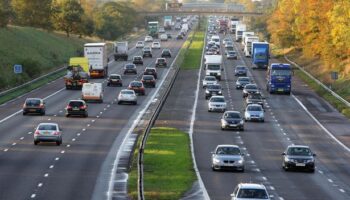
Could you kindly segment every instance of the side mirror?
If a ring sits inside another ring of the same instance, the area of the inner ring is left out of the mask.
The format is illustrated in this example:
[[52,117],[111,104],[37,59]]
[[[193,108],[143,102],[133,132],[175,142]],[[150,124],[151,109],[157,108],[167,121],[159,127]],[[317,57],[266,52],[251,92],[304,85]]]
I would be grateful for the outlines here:
[[213,151],[209,153],[214,154],[216,153]]
[[221,68],[221,71],[224,71],[224,68]]
[[233,193],[229,195],[232,197],[235,197],[235,194]]
[[241,152],[241,156],[244,156],[246,154],[242,153]]
[[314,152],[313,157],[316,157],[316,154]]
[[280,154],[284,156],[285,155],[286,155],[285,151],[284,153]]

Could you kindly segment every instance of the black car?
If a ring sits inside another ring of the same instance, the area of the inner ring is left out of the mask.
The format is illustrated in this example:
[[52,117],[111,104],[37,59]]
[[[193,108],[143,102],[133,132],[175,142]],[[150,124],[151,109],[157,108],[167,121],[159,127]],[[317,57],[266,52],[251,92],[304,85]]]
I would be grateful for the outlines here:
[[247,67],[242,65],[239,65],[235,67],[235,76],[247,76],[248,69]]
[[135,65],[139,64],[143,65],[143,57],[141,56],[134,56],[133,59],[133,64],[137,64]]
[[245,86],[246,85],[251,83],[251,79],[248,77],[238,77],[237,81],[236,82],[236,89],[243,89]]
[[172,39],[172,35],[169,33],[167,33],[167,37],[168,39]]
[[167,67],[167,63],[165,58],[157,58],[155,65],[157,67],[161,67],[159,66],[166,67]]
[[143,58],[146,57],[152,57],[152,51],[150,47],[144,47],[142,51],[143,52],[142,56]]
[[153,75],[143,75],[141,81],[143,83],[144,87],[152,87],[152,88],[156,87],[156,81]]
[[260,93],[251,93],[253,94],[248,94],[247,98],[246,99],[246,105],[253,104],[258,104],[262,106],[263,108],[264,106],[264,99]]
[[66,117],[68,117],[72,115],[76,115],[86,117],[88,117],[88,107],[84,100],[70,100],[66,108]]
[[206,86],[205,95],[205,99],[209,99],[212,96],[222,95],[222,89],[221,85],[217,84],[211,84],[213,85],[208,85]]
[[232,129],[237,129],[241,131],[244,131],[244,121],[241,116],[240,112],[236,111],[226,111],[223,115],[221,119],[221,130]]
[[250,94],[256,93],[260,93],[259,89],[256,84],[246,84],[243,89],[243,98],[245,98]]
[[29,113],[37,113],[41,115],[45,115],[46,106],[44,100],[40,98],[27,98],[23,106],[23,115],[25,115]]
[[177,40],[181,40],[185,37],[181,34],[178,34],[176,37]]
[[137,74],[137,69],[135,64],[129,63],[130,64],[126,64],[124,67],[124,74]]
[[144,73],[144,75],[153,75],[156,80],[157,78],[157,73],[156,68],[154,68],[146,67]]
[[121,75],[117,74],[111,74],[107,79],[107,86],[121,86],[119,87],[123,86],[122,79]]
[[286,150],[282,154],[283,158],[282,166],[285,171],[287,171],[293,169],[300,169],[307,170],[311,172],[315,172],[315,158],[316,154],[312,153],[311,149],[307,146],[301,145],[289,145]]
[[162,52],[161,57],[163,58],[167,57],[171,57],[171,53],[170,49],[163,49]]
[[237,60],[237,55],[235,51],[227,51],[226,53],[227,59],[233,59]]

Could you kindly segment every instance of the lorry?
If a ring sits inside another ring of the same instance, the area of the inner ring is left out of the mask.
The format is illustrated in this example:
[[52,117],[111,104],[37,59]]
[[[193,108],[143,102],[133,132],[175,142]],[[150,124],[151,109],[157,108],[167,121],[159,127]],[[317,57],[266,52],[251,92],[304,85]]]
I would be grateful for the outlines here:
[[164,16],[164,24],[163,25],[165,30],[171,30],[172,28],[172,16]]
[[230,32],[235,34],[236,30],[236,26],[240,23],[239,20],[232,20],[232,18],[229,24],[229,26]]
[[243,49],[245,57],[251,57],[252,45],[253,42],[259,42],[259,37],[257,36],[246,36],[245,38],[244,47],[244,51]]
[[223,70],[222,59],[222,55],[206,55],[205,58],[205,65],[206,75],[209,76],[215,76],[220,82],[221,78],[221,73]]
[[98,101],[96,102],[102,103],[103,101],[103,92],[102,83],[84,83],[82,88],[82,92],[81,99],[85,101]]
[[159,26],[159,22],[157,21],[152,21],[148,22],[148,35],[154,38],[158,38]]
[[225,19],[221,19],[220,21],[219,19],[219,32],[222,33],[226,32],[227,31],[228,23]]
[[290,64],[282,63],[272,63],[268,68],[267,73],[266,84],[266,88],[267,90],[270,94],[275,93],[284,93],[290,95],[292,86],[291,84],[292,82],[292,68]]
[[265,42],[252,42],[252,47],[251,54],[253,62],[253,69],[258,68],[264,68],[266,69],[269,64],[269,60],[270,56],[269,51],[269,43]]
[[117,60],[122,59],[126,61],[128,60],[128,42],[126,41],[122,41],[124,42],[115,42],[114,47],[115,51],[114,49],[114,58],[116,62]]
[[238,24],[236,27],[235,38],[236,42],[238,42],[242,40],[243,32],[246,31],[246,25],[244,24]]
[[89,64],[89,68],[90,78],[103,78],[108,76],[108,64],[107,47],[106,43],[86,43],[84,46],[84,57],[88,58]]
[[72,57],[69,62],[69,66],[67,68],[67,73],[64,77],[65,86],[67,90],[72,89],[81,89],[84,83],[90,82],[89,81],[89,63],[87,58],[83,57]]
[[249,36],[254,36],[254,32],[248,31],[244,31],[242,34],[242,45],[244,46],[246,41],[245,40],[246,37]]

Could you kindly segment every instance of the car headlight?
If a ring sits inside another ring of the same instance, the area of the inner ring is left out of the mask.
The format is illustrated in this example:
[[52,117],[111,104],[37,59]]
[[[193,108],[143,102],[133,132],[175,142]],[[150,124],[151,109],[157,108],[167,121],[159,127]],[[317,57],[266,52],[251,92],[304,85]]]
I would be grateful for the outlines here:
[[213,162],[216,163],[220,163],[220,160],[216,158],[213,158]]
[[222,91],[218,91],[218,94],[222,94]]
[[305,161],[307,162],[305,163],[313,163],[314,161],[314,159],[310,159]]
[[210,93],[207,89],[205,92],[205,93],[209,94]]
[[262,113],[259,114],[260,117],[264,117],[264,114]]
[[241,119],[240,124],[243,125],[244,123],[243,119],[242,121]]
[[222,122],[225,126],[226,125],[229,123],[225,120],[222,120]]
[[287,158],[289,157],[285,157],[285,162],[296,162],[292,159]]
[[237,163],[242,164],[243,163],[243,159],[237,161],[239,162]]

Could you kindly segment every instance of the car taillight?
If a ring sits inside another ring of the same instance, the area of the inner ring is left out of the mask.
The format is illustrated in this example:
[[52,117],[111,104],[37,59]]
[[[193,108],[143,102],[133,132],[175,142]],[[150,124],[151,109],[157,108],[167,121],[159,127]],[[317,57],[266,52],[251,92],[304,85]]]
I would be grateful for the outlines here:
[[39,130],[35,131],[35,135],[39,135],[41,133],[38,131]]
[[40,108],[44,108],[44,104],[40,104]]
[[59,135],[59,133],[60,132],[56,131],[55,130],[54,135]]
[[73,108],[69,105],[65,108],[67,109],[71,109]]
[[86,109],[86,108],[85,104],[84,106],[80,106],[80,109]]
[[26,106],[26,104],[23,104],[23,108],[27,107]]

